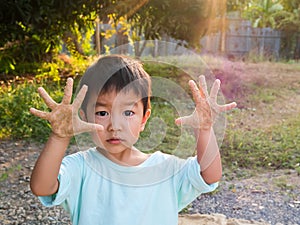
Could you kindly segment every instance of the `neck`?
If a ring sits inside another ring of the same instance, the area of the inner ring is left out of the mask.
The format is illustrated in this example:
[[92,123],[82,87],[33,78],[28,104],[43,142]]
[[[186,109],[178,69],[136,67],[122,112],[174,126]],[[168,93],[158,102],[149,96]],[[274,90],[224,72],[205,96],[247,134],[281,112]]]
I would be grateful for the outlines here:
[[100,153],[113,162],[119,165],[124,166],[136,166],[144,162],[144,161],[150,156],[140,151],[134,147],[126,149],[126,150],[119,153],[111,153],[106,150],[99,147],[97,147],[97,149]]

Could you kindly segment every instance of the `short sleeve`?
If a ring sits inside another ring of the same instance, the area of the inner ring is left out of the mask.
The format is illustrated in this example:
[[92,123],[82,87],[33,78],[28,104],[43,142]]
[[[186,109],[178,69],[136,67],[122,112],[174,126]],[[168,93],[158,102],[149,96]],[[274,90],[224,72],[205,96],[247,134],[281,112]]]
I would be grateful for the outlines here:
[[201,171],[200,166],[196,158],[197,157],[191,157],[189,158],[188,158],[185,165],[180,173],[180,179],[181,179],[179,183],[180,185],[178,191],[178,205],[179,211],[181,210],[189,204],[194,200],[200,195],[204,193],[212,192],[213,191],[218,187],[218,183],[208,184],[204,181],[200,173]]
[[58,178],[59,184],[59,188],[57,193],[53,195],[49,196],[40,196],[38,197],[41,202],[44,206],[49,207],[57,205],[60,205],[65,202],[65,201],[77,188],[75,187],[80,185],[81,171],[82,158],[80,154],[76,153],[77,154],[70,155],[65,157],[62,162],[59,173]]

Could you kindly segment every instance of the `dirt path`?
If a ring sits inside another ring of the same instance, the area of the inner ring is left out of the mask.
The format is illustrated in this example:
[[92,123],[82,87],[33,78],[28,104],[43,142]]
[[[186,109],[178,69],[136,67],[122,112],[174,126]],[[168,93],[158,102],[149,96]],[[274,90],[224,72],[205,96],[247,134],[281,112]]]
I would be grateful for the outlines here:
[[[238,107],[242,110],[240,114],[239,120],[243,121],[243,125],[245,125],[245,129],[262,128],[275,124],[279,124],[293,116],[300,114],[300,65],[292,66],[287,64],[275,63],[253,63],[233,62],[225,61],[215,69],[212,70],[217,78],[221,79],[222,83],[222,90],[225,97],[230,101],[232,100],[237,101]],[[211,68],[215,68],[213,64]],[[248,98],[251,94],[252,98]]]
[[[295,171],[283,170],[281,171],[265,172],[248,179],[225,181],[221,181],[220,187],[216,193],[201,196],[193,202],[187,210],[188,214],[180,215],[179,220],[181,225],[216,224],[239,225],[256,224],[293,225],[300,224],[300,177]],[[221,79],[223,84],[228,84],[223,94],[229,99],[235,99],[241,107],[240,123],[245,129],[249,129],[268,126],[272,124],[279,124],[293,116],[300,114],[300,69],[291,68],[287,65],[275,65],[270,63],[258,64],[231,63],[224,63],[222,70],[216,71],[216,76]],[[35,143],[30,143],[23,141],[8,141],[0,140],[0,224],[71,224],[67,214],[59,207],[49,209],[42,206],[36,197],[32,195],[29,186],[29,177],[36,159],[40,151],[40,147]],[[265,96],[261,94],[259,89],[255,89],[259,98],[266,98],[262,101],[247,101],[247,90],[249,95],[252,85],[267,89],[274,86],[278,91]],[[276,102],[271,98],[276,95]],[[70,152],[77,150],[73,148]]]
[[[215,194],[210,194],[201,196],[193,202],[187,213],[179,216],[179,224],[186,225],[211,225],[216,224],[223,225],[228,225],[269,224],[275,224],[274,221],[267,221],[274,214],[280,215],[287,214],[275,220],[284,224],[300,224],[300,176],[295,175],[295,172],[289,171],[277,171],[279,172],[267,173],[245,180],[222,181],[218,190]],[[0,168],[1,174],[0,189],[0,224],[71,224],[68,216],[60,207],[50,208],[46,208],[42,206],[36,197],[32,195],[29,186],[29,177],[34,164],[40,150],[40,146],[34,143],[30,143],[22,141],[0,141]],[[253,216],[262,213],[269,216],[259,218]],[[284,223],[284,218],[288,217],[292,219]],[[70,152],[77,151],[74,147]],[[267,207],[273,203],[274,207]],[[250,219],[254,217],[256,221]]]

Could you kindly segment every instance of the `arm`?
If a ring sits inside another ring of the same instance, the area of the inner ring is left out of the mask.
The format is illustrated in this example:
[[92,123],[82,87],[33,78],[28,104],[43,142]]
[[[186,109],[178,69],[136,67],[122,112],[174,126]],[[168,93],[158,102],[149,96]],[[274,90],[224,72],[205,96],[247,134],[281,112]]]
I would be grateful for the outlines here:
[[61,163],[66,151],[70,141],[70,138],[62,138],[53,133],[52,133],[49,138],[44,148],[39,156],[31,175],[30,186],[33,193],[37,196],[46,196],[54,194],[58,191],[59,183],[57,179]]
[[31,176],[30,186],[33,193],[38,196],[45,196],[54,194],[58,191],[59,183],[57,179],[61,163],[72,136],[79,133],[97,130],[103,130],[102,126],[85,122],[80,119],[78,115],[78,112],[87,90],[86,85],[81,89],[73,103],[74,104],[70,104],[72,96],[73,80],[69,78],[66,85],[63,99],[61,103],[59,104],[54,101],[42,87],[38,89],[40,95],[43,99],[48,107],[53,111],[49,112],[44,112],[33,108],[29,109],[32,114],[41,118],[50,121],[52,132],[45,146],[37,160]]
[[204,180],[209,184],[214,183],[220,180],[222,175],[222,167],[220,154],[219,149],[213,129],[212,128],[208,130],[198,130],[196,137],[198,137],[197,140],[197,159],[201,169],[201,174]]
[[236,102],[229,103],[231,104],[219,105],[217,103],[217,96],[220,86],[220,81],[216,80],[213,84],[210,95],[208,93],[205,78],[204,76],[199,76],[199,89],[194,81],[190,81],[189,83],[195,103],[196,107],[193,113],[189,116],[178,118],[175,122],[178,124],[184,124],[189,125],[195,128],[197,141],[196,150],[197,148],[197,159],[201,169],[201,174],[204,180],[209,184],[219,181],[222,175],[222,171],[221,160],[219,149],[215,135],[213,129],[213,124],[218,114],[236,107]]

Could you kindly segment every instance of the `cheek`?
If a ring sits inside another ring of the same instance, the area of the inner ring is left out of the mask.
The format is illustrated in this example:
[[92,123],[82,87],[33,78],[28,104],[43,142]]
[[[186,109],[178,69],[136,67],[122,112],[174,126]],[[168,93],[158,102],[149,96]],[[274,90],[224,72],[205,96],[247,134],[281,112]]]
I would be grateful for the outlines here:
[[108,120],[109,119],[106,119],[95,117],[94,120],[96,124],[99,124],[105,127],[107,126]]
[[91,134],[93,142],[98,146],[103,146],[103,141],[105,140],[103,132],[92,132]]
[[141,128],[143,128],[141,124],[141,121],[140,120],[136,120],[134,121],[130,121],[129,125],[128,123],[129,130],[132,136],[137,137],[138,137],[140,132],[144,129]]

